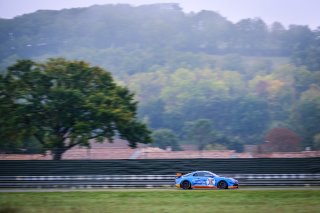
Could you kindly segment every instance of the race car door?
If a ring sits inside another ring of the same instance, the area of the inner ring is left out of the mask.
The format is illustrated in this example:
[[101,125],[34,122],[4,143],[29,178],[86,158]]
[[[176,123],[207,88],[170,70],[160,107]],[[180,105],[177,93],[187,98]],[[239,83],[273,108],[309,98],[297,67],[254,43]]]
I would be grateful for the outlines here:
[[198,172],[193,175],[194,176],[192,185],[193,185],[194,188],[214,188],[215,181],[211,174],[206,172]]

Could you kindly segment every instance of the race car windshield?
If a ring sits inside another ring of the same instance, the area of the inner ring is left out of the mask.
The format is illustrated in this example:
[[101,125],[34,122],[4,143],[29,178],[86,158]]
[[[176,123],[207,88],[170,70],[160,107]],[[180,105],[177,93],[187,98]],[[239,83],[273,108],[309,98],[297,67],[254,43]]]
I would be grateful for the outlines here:
[[193,173],[189,173],[182,176],[186,177],[189,176]]
[[217,177],[218,177],[220,176],[214,173],[210,173],[214,176]]
[[206,175],[203,176],[209,176],[220,177],[214,173],[207,171],[202,173]]

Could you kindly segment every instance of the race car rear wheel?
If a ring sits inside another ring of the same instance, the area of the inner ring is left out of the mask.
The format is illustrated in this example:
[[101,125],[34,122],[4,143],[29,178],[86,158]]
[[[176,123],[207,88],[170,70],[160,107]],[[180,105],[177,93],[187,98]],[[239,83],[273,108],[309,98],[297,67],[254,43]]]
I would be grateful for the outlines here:
[[187,190],[185,189],[190,189],[191,187],[191,185],[189,181],[184,181],[180,184],[181,186],[181,188]]
[[220,181],[218,184],[218,188],[221,189],[227,189],[228,187],[228,185],[226,181]]

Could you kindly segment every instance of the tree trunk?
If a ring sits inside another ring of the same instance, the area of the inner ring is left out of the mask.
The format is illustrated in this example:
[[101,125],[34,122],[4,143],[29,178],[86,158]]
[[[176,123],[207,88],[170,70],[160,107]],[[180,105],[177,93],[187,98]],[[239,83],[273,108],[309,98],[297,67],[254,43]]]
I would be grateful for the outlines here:
[[53,160],[61,160],[63,153],[68,149],[64,148],[56,148],[52,150],[53,158]]

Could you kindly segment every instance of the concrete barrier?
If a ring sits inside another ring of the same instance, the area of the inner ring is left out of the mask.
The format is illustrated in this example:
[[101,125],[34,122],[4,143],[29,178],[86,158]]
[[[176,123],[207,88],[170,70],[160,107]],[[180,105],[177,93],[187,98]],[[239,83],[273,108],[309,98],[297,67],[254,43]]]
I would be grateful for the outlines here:
[[187,173],[192,171],[201,170],[211,171],[221,176],[233,177],[239,180],[239,186],[320,186],[320,158],[269,159],[262,158],[260,159],[163,159],[141,160],[78,160],[44,161],[35,160],[23,161],[0,161],[0,188],[93,188],[130,187],[173,187],[176,172],[180,172]]

